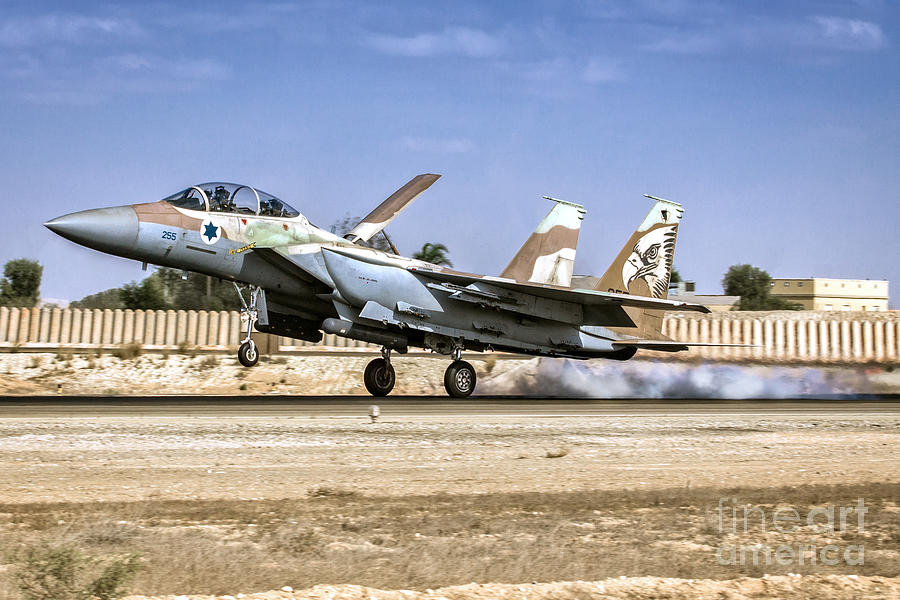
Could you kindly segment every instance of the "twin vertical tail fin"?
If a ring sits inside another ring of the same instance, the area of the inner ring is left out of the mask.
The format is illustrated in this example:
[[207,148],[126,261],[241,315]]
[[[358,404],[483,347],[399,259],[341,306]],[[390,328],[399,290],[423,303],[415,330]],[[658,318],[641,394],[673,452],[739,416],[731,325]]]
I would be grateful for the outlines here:
[[651,196],[644,195],[656,202],[637,229],[631,236],[614,261],[601,278],[595,288],[601,291],[616,292],[661,299],[667,298],[669,281],[671,276],[678,226],[684,212],[680,204]]
[[543,219],[500,276],[518,281],[570,287],[580,228],[586,211],[581,205],[545,196],[555,204],[547,216]]

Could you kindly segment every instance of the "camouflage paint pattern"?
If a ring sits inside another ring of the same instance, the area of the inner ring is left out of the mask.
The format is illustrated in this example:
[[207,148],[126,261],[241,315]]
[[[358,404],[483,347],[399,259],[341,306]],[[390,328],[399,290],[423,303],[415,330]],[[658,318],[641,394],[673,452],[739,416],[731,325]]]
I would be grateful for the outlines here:
[[[673,263],[678,226],[684,212],[680,204],[651,196],[645,196],[656,201],[645,218],[631,236],[594,288],[600,291],[615,292],[666,300]],[[617,332],[645,337],[651,336],[661,340],[662,311],[630,308],[626,310],[637,325],[637,333],[623,329]]]
[[518,281],[555,285],[565,287],[570,287],[574,267],[578,238],[585,211],[580,205],[544,196],[556,203],[547,216],[543,219],[500,276]]
[[178,210],[170,204],[162,201],[131,205],[137,214],[139,222],[154,223],[191,230],[198,229],[206,213],[202,211],[189,211],[196,214],[196,216]]
[[403,210],[414,200],[440,178],[440,174],[421,174],[416,176],[395,192],[358,223],[345,237],[354,242],[362,240],[367,241],[376,234],[381,231]]
[[[682,350],[686,345],[668,346],[660,331],[661,311],[675,309],[708,312],[703,306],[665,300],[671,269],[678,224],[683,212],[679,204],[654,198],[655,204],[593,290],[571,289],[571,274],[584,208],[554,199],[555,205],[499,277],[468,274],[409,258],[381,252],[315,227],[301,214],[292,217],[186,208],[166,201],[130,206],[127,216],[105,209],[66,215],[46,224],[59,234],[105,252],[258,285],[270,293],[267,302],[281,313],[302,321],[295,332],[301,337],[336,315],[347,321],[398,327],[410,343],[442,352],[462,344],[542,355],[579,357],[604,356],[625,360],[635,353],[631,345],[657,341],[660,349]],[[375,233],[438,177],[424,174],[412,180],[371,213],[367,226]],[[91,241],[112,227],[135,228],[136,241],[126,234],[102,246]],[[86,220],[97,215],[97,234],[85,235]],[[66,220],[81,233],[65,230]]]

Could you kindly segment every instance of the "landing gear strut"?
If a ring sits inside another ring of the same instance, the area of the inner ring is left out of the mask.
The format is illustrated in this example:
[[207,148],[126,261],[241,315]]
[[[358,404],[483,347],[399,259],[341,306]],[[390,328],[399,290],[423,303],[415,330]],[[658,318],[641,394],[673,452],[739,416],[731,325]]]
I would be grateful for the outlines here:
[[466,398],[470,396],[475,388],[477,380],[475,370],[468,362],[461,360],[462,348],[455,348],[452,354],[454,360],[449,366],[445,372],[444,379],[444,385],[445,389],[450,396],[457,398]]
[[234,286],[242,303],[242,307],[240,312],[241,322],[246,325],[246,337],[242,339],[238,352],[238,359],[240,363],[246,367],[253,367],[259,362],[259,354],[254,341],[252,339],[251,334],[258,319],[257,303],[259,294],[262,289],[257,286],[248,286],[250,300],[249,304],[245,301],[243,293],[244,288],[235,282]]
[[367,366],[364,373],[364,382],[366,388],[372,396],[379,397],[387,396],[394,387],[396,380],[396,375],[393,367],[390,362],[390,356],[391,350],[383,346],[381,353],[383,358],[373,359]]

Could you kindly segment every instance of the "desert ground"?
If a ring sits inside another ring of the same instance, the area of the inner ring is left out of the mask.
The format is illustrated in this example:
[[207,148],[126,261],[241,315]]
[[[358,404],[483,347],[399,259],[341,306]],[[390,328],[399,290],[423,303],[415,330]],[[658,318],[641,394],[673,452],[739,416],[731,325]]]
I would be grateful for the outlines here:
[[[900,411],[891,403],[882,410],[819,412],[814,405],[801,412],[679,413],[538,417],[525,415],[424,415],[392,414],[388,408],[374,424],[363,410],[357,415],[142,415],[20,416],[0,415],[0,600],[22,599],[19,581],[29,552],[36,548],[70,548],[84,559],[78,577],[89,580],[111,562],[133,556],[140,567],[123,588],[137,598],[611,598],[900,598]],[[276,357],[251,370],[238,369],[231,357],[211,355],[72,356],[17,354],[0,356],[0,376],[7,393],[54,394],[59,384],[69,393],[306,393],[359,394],[366,357]],[[627,367],[500,359],[477,363],[483,393],[623,396],[709,392],[748,397],[892,391],[896,372],[761,366],[735,370],[733,366],[639,362]],[[407,394],[438,394],[445,360],[416,357],[397,360],[398,375]],[[773,517],[797,513],[797,525],[779,530]]]
[[[124,345],[112,351],[38,353],[22,352],[0,354],[0,394],[11,395],[85,394],[89,395],[198,394],[247,395],[269,394],[326,395],[367,395],[361,379],[366,365],[378,352],[315,351],[264,357],[257,366],[249,369],[239,364],[234,353],[209,353],[186,347],[181,351],[145,353],[135,346]],[[771,364],[741,365],[669,358],[635,359],[625,362],[530,358],[499,353],[465,355],[476,369],[479,382],[474,395],[507,395],[615,398],[783,398],[814,394],[863,394],[900,393],[900,364],[855,366]],[[392,361],[397,373],[397,383],[391,395],[445,395],[442,380],[449,358],[422,353],[394,354]]]

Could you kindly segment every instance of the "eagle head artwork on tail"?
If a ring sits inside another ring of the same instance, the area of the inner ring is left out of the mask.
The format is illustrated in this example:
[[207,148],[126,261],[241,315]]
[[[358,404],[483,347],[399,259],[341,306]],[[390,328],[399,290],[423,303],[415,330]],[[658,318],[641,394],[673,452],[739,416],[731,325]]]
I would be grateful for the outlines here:
[[600,280],[595,289],[663,299],[667,297],[673,263],[678,224],[684,212],[680,204],[650,196],[646,196],[656,202],[648,214],[628,240],[612,264]]
[[667,293],[673,260],[675,244],[677,225],[672,225],[652,229],[641,237],[634,245],[631,252],[622,269],[622,279],[627,290],[631,293],[631,288],[635,281],[643,280],[649,288],[651,297],[658,298],[664,298]]

